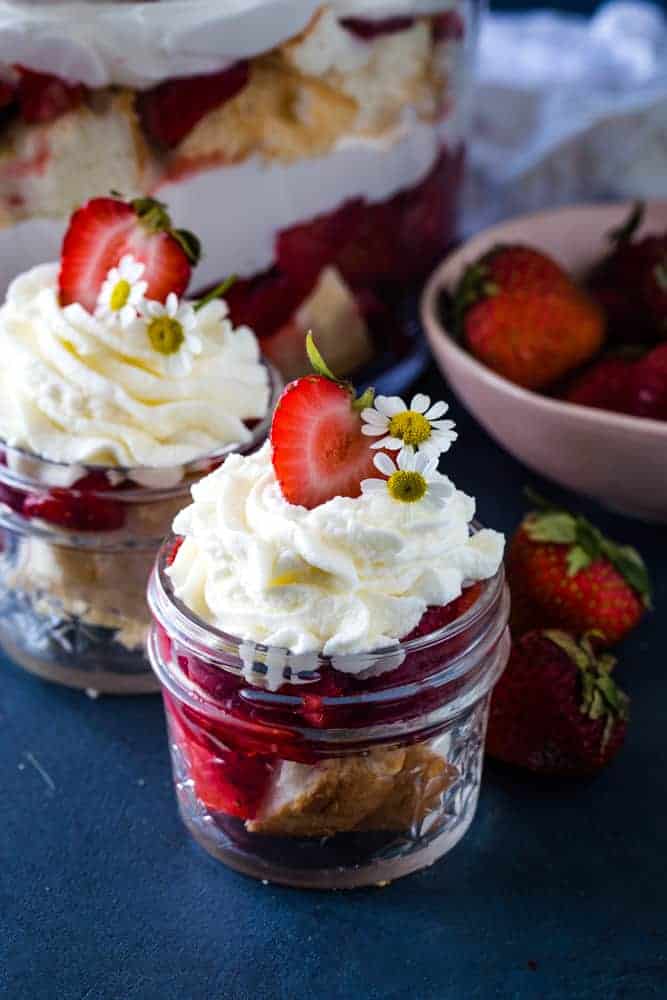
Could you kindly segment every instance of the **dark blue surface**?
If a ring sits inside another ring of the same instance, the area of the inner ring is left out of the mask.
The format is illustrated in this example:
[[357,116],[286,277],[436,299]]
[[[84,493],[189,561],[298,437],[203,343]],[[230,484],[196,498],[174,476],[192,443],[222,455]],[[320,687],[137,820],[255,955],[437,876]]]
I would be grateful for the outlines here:
[[[50,686],[3,663],[0,695],[1,826],[0,831],[0,995],[16,1000],[283,1000],[312,996],[319,1000],[417,1000],[645,998],[667,996],[667,870],[665,734],[667,567],[667,530],[594,511],[610,534],[637,545],[648,558],[655,583],[657,611],[624,648],[618,674],[634,699],[627,745],[615,763],[592,783],[550,785],[488,766],[476,822],[462,843],[439,865],[386,888],[335,894],[308,893],[259,884],[225,869],[190,842],[178,819],[170,779],[161,706],[158,698],[88,700],[87,696]],[[460,487],[480,497],[479,514],[487,523],[510,532],[521,515],[521,487],[532,478],[500,450],[455,406],[462,438],[447,458],[447,468]],[[440,381],[434,376],[424,386],[441,393]]]

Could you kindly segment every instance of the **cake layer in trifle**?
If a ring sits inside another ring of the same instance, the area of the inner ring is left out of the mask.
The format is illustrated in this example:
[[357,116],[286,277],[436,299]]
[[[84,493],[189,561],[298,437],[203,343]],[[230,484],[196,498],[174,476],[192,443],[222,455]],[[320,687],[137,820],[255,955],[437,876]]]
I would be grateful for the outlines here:
[[[449,3],[404,1],[318,4],[312,0],[234,5],[234,11],[204,1],[185,5],[177,1],[150,5],[96,6],[60,4],[52,9],[0,2],[0,118],[0,253],[6,245],[1,283],[50,252],[54,257],[72,207],[101,192],[150,193],[187,215],[210,249],[197,274],[200,290],[235,272],[241,279],[230,302],[235,322],[251,322],[288,377],[303,369],[303,311],[340,372],[351,371],[372,357],[380,340],[399,339],[382,284],[421,280],[453,234],[466,107],[462,95],[465,18]],[[339,324],[318,303],[318,284],[327,269],[334,275],[342,317]],[[344,338],[351,314],[354,335]]]

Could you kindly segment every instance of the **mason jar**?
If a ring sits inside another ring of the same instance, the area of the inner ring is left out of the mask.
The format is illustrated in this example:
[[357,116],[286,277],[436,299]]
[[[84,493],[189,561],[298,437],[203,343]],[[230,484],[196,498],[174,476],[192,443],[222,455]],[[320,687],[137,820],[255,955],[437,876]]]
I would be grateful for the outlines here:
[[259,448],[267,436],[271,413],[282,383],[270,370],[272,396],[266,418],[253,424],[250,439],[242,445],[231,444],[178,469],[75,466],[49,461],[0,442],[0,645],[13,661],[42,678],[73,687],[114,694],[130,694],[156,691],[157,683],[146,656],[145,645],[150,618],[145,598],[146,586],[159,546],[170,529],[175,514],[189,502],[191,483],[220,465],[231,452],[247,454]]
[[166,570],[180,541],[172,537],[163,546],[149,585],[149,603],[153,617],[148,646],[151,663],[162,688],[176,794],[182,819],[192,835],[208,852],[232,868],[256,878],[300,887],[345,888],[386,882],[434,863],[461,839],[474,817],[479,790],[490,692],[508,660],[508,597],[502,569],[491,580],[471,587],[449,607],[445,625],[374,653],[329,658],[312,654],[296,655],[229,636],[204,623],[175,597]]
[[168,203],[173,218],[197,234],[207,252],[196,273],[194,295],[235,273],[239,279],[228,296],[234,324],[247,323],[262,339],[263,352],[290,378],[304,370],[303,332],[312,327],[322,352],[337,373],[374,380],[379,390],[412,379],[425,356],[416,327],[414,298],[426,275],[454,238],[466,139],[479,9],[479,0],[330,0],[243,0],[232,5],[215,0],[42,2],[0,0],[0,284],[47,258],[56,259],[71,210],[91,197],[117,190],[129,197],[147,193]]

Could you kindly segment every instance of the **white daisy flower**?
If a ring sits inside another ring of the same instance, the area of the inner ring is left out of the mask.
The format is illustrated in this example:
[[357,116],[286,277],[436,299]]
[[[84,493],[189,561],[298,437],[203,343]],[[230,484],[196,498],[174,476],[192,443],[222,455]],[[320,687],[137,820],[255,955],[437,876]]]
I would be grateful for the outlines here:
[[128,327],[137,317],[142,305],[148,282],[141,279],[146,267],[129,254],[122,257],[118,265],[109,271],[100,291],[95,312],[96,317],[119,322],[122,327]]
[[405,503],[423,502],[428,505],[437,507],[445,503],[454,493],[453,483],[437,473],[438,455],[430,457],[422,453],[416,453],[408,448],[401,448],[395,461],[383,451],[374,456],[374,465],[387,478],[367,479],[361,482],[362,493],[369,494],[387,492],[392,499]]
[[448,406],[443,400],[431,405],[430,396],[416,393],[408,407],[400,397],[376,396],[373,407],[365,408],[361,414],[364,424],[361,431],[368,436],[381,437],[370,447],[377,449],[397,450],[404,448],[436,456],[447,451],[458,436],[453,421],[441,419],[448,410]]
[[192,369],[194,358],[202,352],[202,339],[198,332],[198,314],[190,303],[180,301],[174,292],[168,294],[165,304],[151,300],[146,303],[147,324],[146,331],[152,348],[162,356],[162,367],[166,374],[176,376],[189,374]]

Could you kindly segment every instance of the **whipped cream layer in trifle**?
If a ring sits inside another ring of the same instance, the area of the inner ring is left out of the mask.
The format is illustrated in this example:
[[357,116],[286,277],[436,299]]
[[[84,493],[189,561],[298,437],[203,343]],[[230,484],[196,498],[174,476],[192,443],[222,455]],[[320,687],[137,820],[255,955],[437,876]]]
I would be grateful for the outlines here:
[[[485,584],[498,576],[505,544],[501,533],[473,526],[475,504],[437,465],[457,436],[445,404],[418,393],[408,404],[397,397],[355,395],[350,385],[335,379],[310,340],[309,352],[317,373],[290,383],[279,400],[273,418],[270,440],[252,456],[237,455],[192,487],[193,503],[178,514],[164,572],[173,597],[195,617],[197,640],[190,654],[180,624],[175,626],[172,652],[169,613],[151,590],[159,637],[154,644],[169,680],[166,701],[177,770],[186,796],[194,794],[209,812],[244,820],[246,832],[283,837],[320,837],[365,830],[393,830],[420,824],[461,776],[451,733],[416,739],[411,746],[372,746],[364,751],[324,752],[341,727],[359,726],[365,710],[357,699],[386,688],[386,699],[369,706],[368,726],[396,719],[400,698],[409,697],[408,718],[422,707],[419,682],[433,709],[438,708],[439,688],[428,686],[448,655],[437,644],[446,627],[483,600]],[[232,636],[239,670],[233,681],[216,662],[217,650],[229,646]],[[425,656],[414,652],[418,636],[430,638]],[[210,660],[207,656],[206,628],[210,631]],[[268,754],[260,766],[256,754]]]
[[0,447],[2,451],[2,501],[9,510],[9,527],[22,525],[15,544],[5,547],[4,593],[20,594],[53,623],[62,615],[116,631],[116,638],[130,649],[141,649],[148,624],[145,588],[155,550],[185,498],[189,483],[222,460],[229,450],[255,447],[264,437],[272,383],[253,331],[232,324],[221,288],[209,298],[187,298],[186,290],[201,249],[191,232],[174,228],[164,205],[147,199],[127,202],[119,197],[92,199],[72,215],[59,261],[37,266],[12,281],[0,313],[0,344],[5,362],[0,373]]
[[344,372],[366,362],[390,335],[388,317],[379,315],[383,287],[390,283],[420,281],[452,236],[467,112],[464,41],[473,27],[467,2],[415,2],[408,0],[318,3],[314,0],[243,0],[224,4],[206,0],[164,0],[158,3],[0,3],[0,221],[1,283],[57,250],[73,206],[100,192],[118,190],[127,195],[154,194],[188,217],[210,249],[197,274],[197,289],[205,289],[233,271],[242,278],[229,301],[233,322],[249,324],[266,342],[266,350],[290,376],[304,367],[303,335],[314,318],[319,339]]

